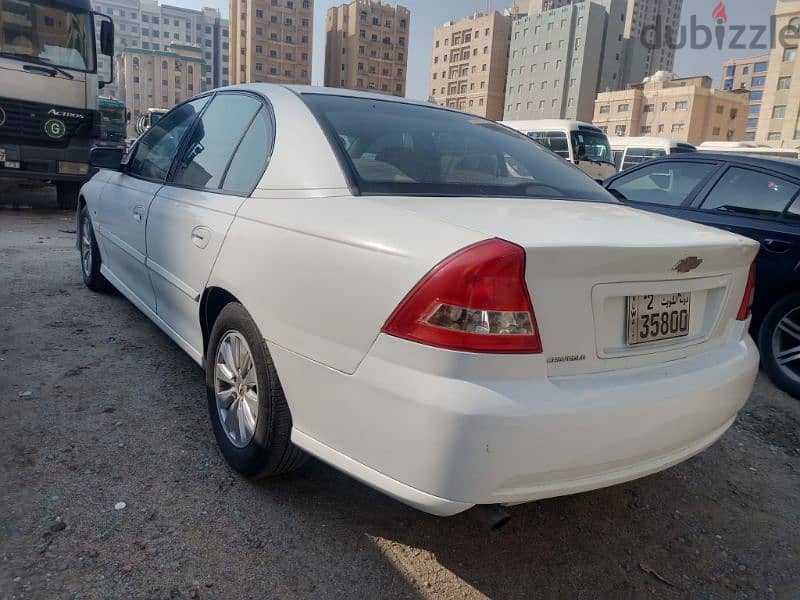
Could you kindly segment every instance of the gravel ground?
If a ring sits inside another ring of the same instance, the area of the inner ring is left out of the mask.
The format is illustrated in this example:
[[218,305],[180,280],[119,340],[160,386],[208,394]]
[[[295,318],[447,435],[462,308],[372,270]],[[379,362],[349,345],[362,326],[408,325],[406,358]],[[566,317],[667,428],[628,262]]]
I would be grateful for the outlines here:
[[0,191],[0,277],[0,459],[0,598],[531,598],[535,597],[800,598],[800,403],[779,392],[762,375],[750,402],[730,432],[709,451],[664,473],[613,488],[511,508],[512,523],[494,535],[467,514],[444,520],[419,513],[372,490],[316,461],[289,477],[252,483],[232,473],[216,450],[207,416],[201,369],[119,294],[97,295],[85,289],[80,279],[72,214],[56,211],[50,190]]

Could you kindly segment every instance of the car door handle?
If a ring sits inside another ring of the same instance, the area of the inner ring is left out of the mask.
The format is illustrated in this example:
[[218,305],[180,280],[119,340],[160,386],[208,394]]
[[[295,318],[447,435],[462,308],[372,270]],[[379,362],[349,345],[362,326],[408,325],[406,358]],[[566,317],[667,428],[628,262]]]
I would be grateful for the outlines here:
[[199,248],[203,249],[207,247],[211,237],[211,231],[206,227],[198,226],[193,229],[191,233],[191,237],[193,244]]
[[783,254],[789,252],[794,245],[792,243],[784,240],[772,239],[766,239],[761,243],[767,251],[775,253]]
[[133,208],[133,218],[137,221],[142,221],[145,211],[144,206],[139,205]]

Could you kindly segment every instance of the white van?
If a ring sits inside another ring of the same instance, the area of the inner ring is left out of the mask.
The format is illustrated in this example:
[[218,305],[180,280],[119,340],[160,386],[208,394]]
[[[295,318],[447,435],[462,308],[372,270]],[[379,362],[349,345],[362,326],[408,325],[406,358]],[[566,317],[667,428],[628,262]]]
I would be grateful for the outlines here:
[[599,182],[616,173],[607,136],[597,127],[585,122],[566,120],[520,120],[518,121],[504,121],[500,123],[525,134],[547,148],[571,162],[588,175]]
[[784,148],[775,148],[767,146],[762,146],[748,142],[704,142],[697,147],[699,152],[728,153],[741,154],[754,156],[788,158],[795,159],[800,158],[800,152],[798,149]]
[[617,169],[622,171],[646,161],[668,155],[679,153],[696,152],[697,148],[690,144],[667,138],[655,137],[609,137],[609,142],[612,150],[613,160]]

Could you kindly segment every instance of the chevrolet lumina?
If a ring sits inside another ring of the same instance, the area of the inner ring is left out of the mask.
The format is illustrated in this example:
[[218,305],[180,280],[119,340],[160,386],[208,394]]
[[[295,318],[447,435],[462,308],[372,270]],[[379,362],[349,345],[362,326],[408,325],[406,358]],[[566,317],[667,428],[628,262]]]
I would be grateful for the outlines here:
[[625,207],[573,166],[520,133],[481,118],[419,102],[324,88],[246,85],[205,93],[174,108],[145,133],[123,159],[119,150],[98,148],[93,157],[99,173],[81,189],[77,239],[83,278],[89,289],[117,288],[204,368],[209,414],[220,450],[233,469],[249,477],[275,475],[296,468],[310,454],[395,498],[435,515],[453,515],[476,505],[506,505],[594,489],[638,478],[677,464],[710,446],[729,428],[751,392],[759,359],[748,332],[757,244],[745,237]]

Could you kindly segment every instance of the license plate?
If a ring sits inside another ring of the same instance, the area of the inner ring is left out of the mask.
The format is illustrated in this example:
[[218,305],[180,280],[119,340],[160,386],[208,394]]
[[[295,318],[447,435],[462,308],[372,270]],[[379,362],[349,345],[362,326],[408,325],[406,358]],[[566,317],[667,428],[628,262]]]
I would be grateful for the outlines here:
[[627,298],[628,320],[627,329],[628,345],[634,345],[682,337],[687,337],[689,330],[691,293],[677,293],[676,294],[631,296]]

